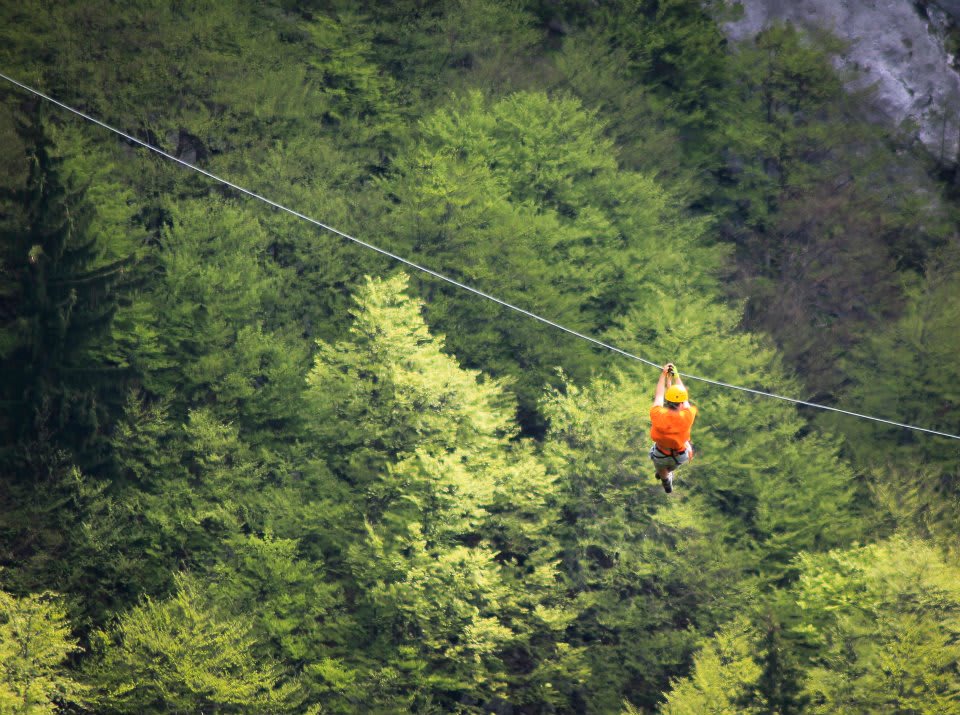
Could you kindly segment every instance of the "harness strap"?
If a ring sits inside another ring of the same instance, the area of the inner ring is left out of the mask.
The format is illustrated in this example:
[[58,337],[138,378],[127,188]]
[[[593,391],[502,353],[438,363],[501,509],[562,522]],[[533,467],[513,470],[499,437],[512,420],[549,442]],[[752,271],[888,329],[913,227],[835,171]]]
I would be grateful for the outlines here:
[[688,450],[686,448],[682,450],[675,450],[671,448],[664,449],[658,444],[654,442],[654,449],[658,452],[660,456],[673,459],[677,466],[681,466],[677,455],[685,454]]
[[660,452],[662,456],[668,456],[673,457],[678,454],[682,454],[686,452],[686,448],[680,450],[676,450],[671,448],[663,449],[659,444],[655,443],[655,448]]

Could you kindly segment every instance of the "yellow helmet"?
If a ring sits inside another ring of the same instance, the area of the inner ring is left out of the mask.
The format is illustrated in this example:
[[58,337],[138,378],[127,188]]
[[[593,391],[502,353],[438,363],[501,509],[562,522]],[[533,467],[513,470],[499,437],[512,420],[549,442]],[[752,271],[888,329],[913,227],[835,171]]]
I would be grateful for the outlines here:
[[682,403],[688,400],[688,393],[686,389],[678,385],[672,385],[665,391],[665,400],[672,403]]

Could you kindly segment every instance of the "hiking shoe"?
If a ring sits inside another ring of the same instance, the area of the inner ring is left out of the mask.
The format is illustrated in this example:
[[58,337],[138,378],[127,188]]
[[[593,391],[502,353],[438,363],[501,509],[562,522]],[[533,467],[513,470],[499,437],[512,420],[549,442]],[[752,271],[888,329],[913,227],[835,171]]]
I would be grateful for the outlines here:
[[673,488],[673,474],[672,472],[667,475],[666,479],[661,480],[665,493],[671,493]]

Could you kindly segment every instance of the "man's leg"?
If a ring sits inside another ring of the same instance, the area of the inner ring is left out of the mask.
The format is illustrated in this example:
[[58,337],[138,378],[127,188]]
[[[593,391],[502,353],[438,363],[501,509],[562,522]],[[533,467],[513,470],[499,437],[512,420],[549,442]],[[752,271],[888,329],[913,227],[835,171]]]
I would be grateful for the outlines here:
[[661,481],[663,488],[666,493],[671,493],[673,489],[673,472],[667,471],[665,475],[661,476],[660,475],[660,470],[658,470],[658,476],[660,476]]
[[671,466],[661,466],[662,456],[657,452],[656,445],[651,448],[649,455],[655,466],[655,475],[661,482],[666,492],[669,493],[672,491],[672,475]]

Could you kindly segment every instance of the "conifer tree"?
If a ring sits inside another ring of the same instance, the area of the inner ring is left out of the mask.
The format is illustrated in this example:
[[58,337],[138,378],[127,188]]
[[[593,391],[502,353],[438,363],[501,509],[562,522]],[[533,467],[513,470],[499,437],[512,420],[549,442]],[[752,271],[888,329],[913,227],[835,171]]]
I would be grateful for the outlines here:
[[0,398],[5,406],[0,421],[0,437],[5,464],[39,476],[55,451],[65,449],[83,466],[98,466],[104,458],[104,433],[112,415],[105,407],[121,393],[125,372],[119,365],[100,362],[97,355],[109,350],[111,324],[117,307],[118,292],[129,257],[104,258],[105,251],[90,228],[94,209],[84,198],[84,192],[65,176],[62,159],[56,156],[43,120],[35,110],[19,118],[18,128],[29,169],[23,185],[4,190],[8,214],[0,230],[0,353],[5,365],[0,387]]
[[275,324],[280,275],[266,252],[270,237],[258,221],[227,200],[212,199],[182,202],[170,210],[171,225],[162,230],[162,245],[155,250],[152,260],[160,277],[138,293],[119,317],[123,325],[118,354],[142,375],[142,386],[148,400],[163,403],[176,424],[186,420],[190,409],[211,408],[222,421],[236,423],[246,434],[255,435],[267,445],[284,433],[296,436],[305,347],[289,331]]
[[[333,652],[316,675],[337,691],[339,712],[349,712],[350,702],[364,701],[383,711],[440,709],[479,712],[508,696],[513,683],[540,683],[541,695],[524,694],[526,698],[553,700],[544,679],[576,667],[576,655],[535,641],[552,637],[564,622],[564,600],[544,549],[545,505],[553,484],[527,448],[509,441],[516,436],[510,399],[499,383],[460,368],[425,327],[418,302],[403,295],[407,280],[401,276],[387,281],[369,281],[359,293],[349,340],[321,345],[308,379],[311,427],[317,451],[330,467],[329,485],[316,507],[317,520],[324,520],[330,570],[349,574],[342,587],[353,596],[358,617],[352,639]],[[508,651],[527,664],[521,673],[511,673],[503,659]]]
[[[870,335],[842,365],[852,380],[844,398],[865,412],[950,433],[956,433],[960,424],[960,372],[954,357],[960,349],[960,338],[955,328],[960,315],[960,302],[957,289],[960,284],[960,250],[948,247],[933,254],[926,276],[911,286],[904,314],[897,320]],[[844,423],[844,432],[849,435],[849,446],[860,461],[881,462],[890,459],[903,466],[920,462],[956,473],[956,444],[913,432],[868,422]],[[823,423],[832,426],[841,424],[836,417],[823,417]]]
[[0,590],[0,712],[16,715],[51,715],[72,704],[78,705],[84,703],[86,690],[67,669],[67,659],[79,649],[73,637],[62,598],[57,594],[47,592],[18,597]]
[[910,711],[927,715],[960,713],[960,644],[960,572],[934,547],[918,539],[897,536],[888,541],[848,551],[801,557],[802,573],[798,589],[798,601],[805,615],[798,631],[819,646],[807,674],[804,690],[810,698],[809,713],[828,713],[846,710],[863,712]]
[[[395,244],[420,254],[429,266],[540,315],[583,332],[601,335],[614,326],[655,286],[704,290],[714,283],[723,252],[701,241],[705,222],[685,217],[671,194],[648,175],[618,171],[616,153],[596,117],[573,97],[523,91],[489,103],[476,91],[424,119],[417,151],[399,159],[385,187],[398,199],[383,230]],[[468,366],[515,377],[524,427],[536,431],[544,425],[535,412],[543,384],[555,382],[555,368],[561,365],[573,378],[585,381],[599,360],[578,341],[552,335],[552,329],[442,284],[425,283],[429,322],[448,335],[448,344]],[[688,254],[685,271],[674,269],[675,257]]]
[[[725,517],[732,540],[763,561],[762,574],[776,581],[788,582],[793,574],[792,562],[799,551],[827,549],[845,545],[859,533],[854,472],[841,458],[835,436],[810,432],[794,408],[781,402],[688,380],[692,400],[701,407],[693,437],[701,455],[690,470],[679,470],[680,487],[687,476],[709,505]],[[657,291],[625,320],[625,329],[614,334],[614,343],[640,353],[647,340],[689,373],[734,384],[759,387],[778,394],[799,394],[800,388],[786,375],[778,355],[757,335],[736,331],[739,314],[722,304],[690,293]],[[629,389],[634,409],[646,416],[652,401],[655,378],[650,368],[641,366],[630,371]],[[661,325],[662,316],[671,316],[669,329]]]
[[266,659],[255,662],[251,658],[254,642],[250,635],[250,625],[241,619],[221,617],[200,583],[184,575],[178,575],[176,593],[168,599],[158,602],[146,596],[139,606],[122,615],[113,628],[95,633],[93,646],[96,658],[88,669],[99,711],[107,713],[154,713],[210,711],[236,713],[289,713],[298,711],[296,685],[283,682],[281,668]]
[[688,678],[675,681],[663,707],[658,711],[666,715],[697,715],[701,713],[711,713],[715,715],[757,715],[769,711],[763,702],[753,697],[762,673],[756,658],[758,645],[746,619],[739,619],[716,635],[694,658],[693,671]]

